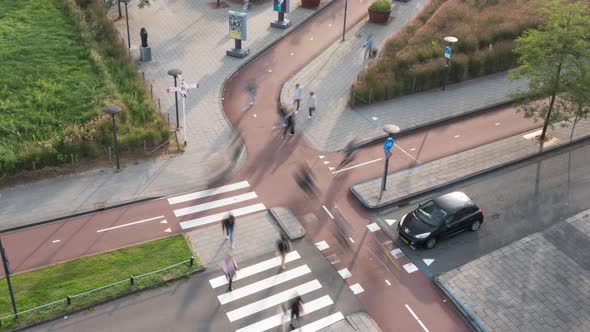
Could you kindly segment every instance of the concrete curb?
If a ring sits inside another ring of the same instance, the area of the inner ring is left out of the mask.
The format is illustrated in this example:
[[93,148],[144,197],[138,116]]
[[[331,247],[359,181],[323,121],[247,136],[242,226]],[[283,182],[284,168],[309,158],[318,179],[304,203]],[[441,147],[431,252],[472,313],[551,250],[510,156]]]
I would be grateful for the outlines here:
[[291,241],[297,240],[304,237],[306,233],[305,229],[298,220],[289,208],[279,207],[273,207],[268,210],[270,214],[277,222],[283,231]]
[[481,332],[485,332],[487,331],[483,326],[479,320],[465,307],[459,299],[455,297],[453,293],[442,280],[438,277],[434,277],[432,280],[437,287],[447,296],[459,312],[466,323],[470,326],[473,331]]
[[358,312],[349,315],[345,317],[345,319],[348,323],[354,330],[358,331],[369,332],[365,330],[360,328],[359,327],[354,321],[357,319],[357,316],[361,316],[370,321],[371,321],[374,326],[370,327],[372,331],[377,332],[381,332],[381,330],[378,326],[374,320],[368,313],[364,312]]
[[[381,202],[375,205],[368,201],[359,193],[354,189],[356,185],[364,184],[380,178],[371,179],[354,185],[349,190],[362,202],[364,206],[370,209],[376,209],[390,205],[404,202],[416,197],[438,190],[450,187],[459,183],[464,182],[489,173],[510,167],[521,162],[525,162],[551,153],[557,152],[583,142],[590,141],[590,133],[588,135],[575,139],[563,144],[554,147],[550,147],[540,152],[534,153],[482,170],[470,174],[459,178],[454,179],[445,183],[422,190],[414,192],[410,194],[394,200]],[[416,168],[421,166],[416,166],[408,169]]]
[[111,302],[145,291],[152,289],[158,288],[183,279],[190,279],[194,275],[206,271],[206,268],[203,266],[198,269],[191,271],[189,275],[183,274],[177,276],[169,280],[160,282],[116,296],[116,297],[85,306],[71,311],[60,314],[50,318],[21,327],[17,328],[11,331],[23,331],[33,327],[41,325],[60,319],[65,316],[70,315],[76,314],[89,309]]

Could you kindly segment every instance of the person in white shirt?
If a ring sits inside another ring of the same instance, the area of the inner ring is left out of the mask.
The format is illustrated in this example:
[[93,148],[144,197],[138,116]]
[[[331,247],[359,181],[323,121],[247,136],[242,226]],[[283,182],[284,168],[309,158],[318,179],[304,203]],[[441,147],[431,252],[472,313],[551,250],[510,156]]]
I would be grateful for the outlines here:
[[301,96],[301,92],[302,92],[299,84],[297,83],[295,86],[293,97],[294,104],[296,105],[296,112],[298,112],[300,107]]
[[309,114],[308,119],[311,119],[314,110],[315,111],[316,109],[316,105],[317,99],[315,94],[312,90],[309,94],[308,105],[309,110]]

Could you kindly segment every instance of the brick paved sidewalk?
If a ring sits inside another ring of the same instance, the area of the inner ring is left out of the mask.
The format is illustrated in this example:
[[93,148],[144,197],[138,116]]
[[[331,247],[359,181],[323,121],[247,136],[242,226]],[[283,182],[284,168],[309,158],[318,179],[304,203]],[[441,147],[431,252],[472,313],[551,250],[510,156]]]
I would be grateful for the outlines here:
[[[378,199],[382,178],[376,178],[352,186],[351,190],[364,205],[370,208],[376,208],[404,201],[416,196],[485,172],[490,171],[524,158],[535,155],[539,152],[539,146],[524,138],[522,134],[514,136],[491,143],[443,158],[419,165],[409,169],[389,174],[387,178],[387,191],[384,192],[381,200]],[[555,138],[545,144],[545,150],[569,143],[575,140],[590,136],[590,120],[578,121],[572,136],[572,127],[563,127],[558,124],[548,131],[548,136]]]
[[481,330],[496,331],[590,331],[590,288],[588,282],[590,278],[587,247],[590,234],[590,210],[586,210],[541,232],[533,234],[471,262],[437,277],[437,284],[450,290],[458,301],[473,315]]
[[[386,122],[398,125],[402,131],[433,124],[443,120],[504,103],[510,101],[509,94],[517,89],[526,87],[526,81],[508,81],[505,72],[448,86],[446,91],[434,90],[402,97],[368,106],[352,108],[347,105],[352,84],[365,65],[363,45],[368,35],[372,33],[374,46],[380,48],[388,37],[398,31],[409,21],[419,13],[426,0],[418,0],[405,3],[395,2],[392,13],[393,21],[385,26],[371,24],[365,19],[348,32],[345,42],[336,42],[312,62],[286,82],[281,92],[281,101],[287,104],[291,103],[295,83],[301,84],[303,91],[302,106],[296,122],[302,132],[307,143],[320,151],[336,151],[341,149],[357,134],[363,141],[370,141],[385,136],[381,128]],[[306,97],[309,91],[315,91],[318,99],[316,115],[311,121],[307,119]]]
[[[269,4],[253,5],[248,15],[248,40],[243,42],[243,47],[251,49],[250,55],[243,60],[225,56],[226,51],[235,45],[228,35],[227,10],[241,10],[240,4],[228,0],[229,8],[217,9],[210,7],[208,1],[180,0],[154,0],[151,7],[140,9],[134,4],[129,5],[129,21],[131,34],[132,56],[137,60],[140,41],[139,31],[142,26],[147,29],[153,58],[151,62],[138,64],[147,81],[152,84],[155,98],[160,98],[163,113],[169,113],[171,121],[175,121],[174,95],[165,93],[165,88],[173,85],[173,79],[166,74],[169,69],[176,68],[183,70],[183,77],[189,82],[200,82],[200,88],[187,97],[187,107],[188,148],[186,152],[163,159],[145,161],[125,166],[123,172],[115,173],[110,169],[100,169],[0,190],[0,229],[8,228],[95,209],[96,203],[103,203],[107,206],[148,197],[160,196],[201,189],[213,175],[216,166],[209,163],[213,154],[223,150],[229,141],[232,130],[221,109],[221,90],[225,80],[241,66],[319,11],[299,8],[299,1],[295,1],[287,17],[293,24],[288,30],[269,28],[270,22],[276,19],[277,15]],[[122,38],[126,37],[125,18],[116,22]],[[324,6],[334,0],[322,0]]]

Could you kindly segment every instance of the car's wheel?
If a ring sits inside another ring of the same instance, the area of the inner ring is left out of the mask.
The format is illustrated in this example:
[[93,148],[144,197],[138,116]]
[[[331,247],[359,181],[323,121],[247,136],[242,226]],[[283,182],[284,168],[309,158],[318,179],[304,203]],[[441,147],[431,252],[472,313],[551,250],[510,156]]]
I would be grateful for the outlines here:
[[473,222],[470,227],[470,231],[476,231],[480,228],[481,222],[480,220],[477,220]]
[[431,238],[426,242],[425,246],[427,249],[431,249],[435,247],[437,242],[436,238],[433,237]]

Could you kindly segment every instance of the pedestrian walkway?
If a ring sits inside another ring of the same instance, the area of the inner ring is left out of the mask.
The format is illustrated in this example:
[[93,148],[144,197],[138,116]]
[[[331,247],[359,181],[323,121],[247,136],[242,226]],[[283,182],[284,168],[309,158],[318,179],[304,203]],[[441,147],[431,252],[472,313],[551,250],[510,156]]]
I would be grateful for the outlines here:
[[[538,144],[533,143],[532,139],[541,134],[539,129],[523,135],[517,135],[423,164],[402,171],[389,174],[387,178],[387,189],[379,199],[382,177],[376,178],[352,186],[351,190],[364,205],[370,208],[377,208],[406,201],[421,194],[485,173],[534,155],[540,152]],[[553,129],[549,129],[547,134],[551,139],[543,145],[545,150],[567,144],[590,136],[590,119],[578,121],[575,127],[564,127],[562,123],[555,124]]]
[[[226,56],[226,51],[234,46],[234,41],[228,37],[228,10],[241,11],[241,4],[227,1],[228,8],[219,9],[211,7],[208,1],[181,0],[177,1],[159,0],[151,2],[151,6],[140,9],[135,5],[129,5],[129,22],[131,41],[131,53],[134,60],[138,58],[140,41],[139,30],[144,26],[148,32],[148,42],[152,50],[152,62],[137,62],[139,71],[145,73],[145,79],[153,88],[154,100],[160,99],[163,114],[170,114],[171,122],[175,122],[174,94],[166,94],[165,89],[173,85],[173,78],[167,74],[168,69],[177,68],[183,71],[182,77],[189,83],[200,82],[200,88],[190,92],[186,100],[187,148],[184,153],[124,166],[123,172],[115,173],[110,169],[100,169],[0,190],[0,228],[8,228],[95,209],[99,206],[109,206],[148,197],[159,197],[204,188],[208,181],[219,173],[219,165],[209,164],[214,156],[225,149],[231,137],[232,130],[221,108],[221,95],[225,80],[242,66],[321,10],[304,9],[293,3],[291,12],[287,16],[292,26],[288,29],[270,29],[269,24],[277,17],[271,5],[252,5],[248,15],[248,40],[243,42],[243,47],[250,49],[250,55],[243,60]],[[122,36],[126,36],[125,18],[114,22]],[[322,7],[331,4],[333,0],[322,1]],[[110,14],[116,16],[116,6]]]
[[348,104],[351,86],[361,71],[368,66],[364,58],[364,44],[368,35],[372,34],[374,47],[381,49],[385,40],[394,34],[419,13],[427,0],[416,0],[406,3],[394,2],[392,13],[393,21],[385,26],[372,24],[364,20],[348,32],[344,42],[337,41],[285,83],[281,92],[281,102],[287,104],[291,103],[295,84],[299,83],[303,88],[302,110],[307,110],[305,97],[310,90],[317,94],[317,110],[312,120],[307,120],[307,112],[299,112],[296,121],[307,143],[319,151],[339,151],[352,139],[357,136],[363,141],[371,141],[385,136],[381,126],[390,123],[397,125],[402,132],[434,124],[444,120],[505,103],[511,100],[510,93],[521,88],[526,88],[526,80],[510,81],[505,72],[446,86],[446,91],[434,90],[406,96],[374,104],[352,108]]

